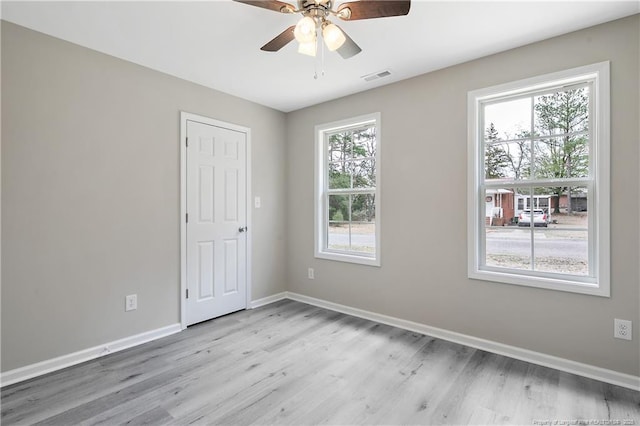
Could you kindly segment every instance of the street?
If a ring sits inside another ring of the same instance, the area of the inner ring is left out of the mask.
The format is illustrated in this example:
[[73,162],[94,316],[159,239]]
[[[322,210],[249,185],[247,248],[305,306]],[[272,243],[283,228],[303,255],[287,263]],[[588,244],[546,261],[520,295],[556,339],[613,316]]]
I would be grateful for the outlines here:
[[[375,248],[375,236],[372,234],[351,234],[351,242],[352,246],[357,247],[366,247]],[[349,243],[349,237],[348,233],[329,233],[329,237],[328,242],[329,247],[339,247],[344,248],[348,247]]]
[[[535,229],[535,258],[540,259],[544,258],[549,259],[580,261],[586,264],[588,260],[588,243],[586,231],[561,231],[550,229]],[[523,259],[531,257],[531,236],[529,229],[507,228],[490,229],[486,236],[486,256],[506,256]],[[355,233],[351,235],[352,248],[366,251],[373,250],[375,246],[375,238],[373,233]],[[349,234],[345,232],[330,232],[328,242],[330,247],[346,250],[349,246]]]
[[[567,238],[549,238],[547,234],[543,231],[538,233],[536,230],[535,249],[535,257],[551,257],[577,259],[587,261],[588,257],[588,243],[587,239]],[[530,255],[531,251],[531,244],[530,233],[526,230],[513,230],[508,233],[513,233],[522,232],[522,234],[514,235],[503,235],[503,233],[488,233],[486,240],[486,254],[510,255],[526,257]]]

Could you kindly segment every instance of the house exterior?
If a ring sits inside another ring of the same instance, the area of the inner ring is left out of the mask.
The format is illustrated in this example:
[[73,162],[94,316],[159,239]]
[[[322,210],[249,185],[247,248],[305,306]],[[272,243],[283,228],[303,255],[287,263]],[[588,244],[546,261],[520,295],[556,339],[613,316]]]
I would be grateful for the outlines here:
[[[587,212],[588,199],[586,193],[571,193],[571,212]],[[569,207],[568,198],[568,194],[560,195],[559,204],[559,210],[564,213],[568,212]],[[555,211],[557,203],[558,197],[552,196],[550,205],[551,207],[551,212]]]
[[551,201],[554,197],[551,195],[535,195],[532,197],[525,195],[517,194],[516,199],[517,204],[515,211],[516,215],[518,215],[525,209],[541,209],[546,211],[544,212],[548,212],[551,205]]
[[514,198],[516,195],[513,190],[505,189],[492,190],[486,190],[485,200],[486,206],[486,221],[487,225],[496,226],[501,226],[510,222],[515,215],[514,204]]
[[[508,189],[500,189],[496,190],[487,190],[485,195],[486,211],[486,224],[489,226],[503,226],[512,222],[513,218],[518,216],[524,209],[541,209],[550,215],[554,212],[558,203],[558,197],[553,195],[535,195],[532,197],[516,193],[512,190]],[[571,193],[571,212],[583,212],[587,211],[587,194],[583,193]],[[563,213],[567,213],[569,208],[568,195],[564,194],[559,197],[559,210]]]

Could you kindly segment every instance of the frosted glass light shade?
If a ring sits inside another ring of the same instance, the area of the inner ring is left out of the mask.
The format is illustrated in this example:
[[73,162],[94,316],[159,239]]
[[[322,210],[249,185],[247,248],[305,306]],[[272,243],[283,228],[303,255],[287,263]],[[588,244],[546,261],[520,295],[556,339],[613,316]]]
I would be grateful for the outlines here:
[[323,37],[326,45],[329,51],[334,51],[342,46],[346,40],[344,33],[334,24],[327,24],[323,29]]
[[316,34],[316,23],[314,19],[308,16],[304,17],[299,21],[294,30],[294,36],[296,40],[300,43],[308,43],[315,40]]
[[312,42],[300,43],[299,44],[298,52],[309,56],[316,56],[317,46],[317,44],[315,38]]

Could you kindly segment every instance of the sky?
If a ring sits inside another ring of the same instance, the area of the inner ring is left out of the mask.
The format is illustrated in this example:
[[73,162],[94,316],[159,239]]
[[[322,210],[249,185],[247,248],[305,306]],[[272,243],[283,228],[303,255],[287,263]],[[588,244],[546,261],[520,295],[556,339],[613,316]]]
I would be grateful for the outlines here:
[[488,128],[490,123],[494,123],[499,139],[507,139],[504,133],[508,134],[508,138],[512,138],[521,130],[529,130],[531,117],[531,98],[523,98],[510,101],[487,105],[484,110],[485,118],[485,129]]

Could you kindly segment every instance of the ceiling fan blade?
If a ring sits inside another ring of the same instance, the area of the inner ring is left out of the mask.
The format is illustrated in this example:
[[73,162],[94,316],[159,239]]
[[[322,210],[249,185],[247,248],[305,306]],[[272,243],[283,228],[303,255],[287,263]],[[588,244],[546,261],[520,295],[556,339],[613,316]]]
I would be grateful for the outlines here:
[[342,46],[336,50],[344,59],[348,59],[356,55],[363,50],[351,39],[347,33],[346,33],[340,28],[344,35],[346,39]]
[[274,52],[279,50],[294,39],[294,33],[295,25],[288,28],[281,33],[273,39],[260,48],[264,51]]
[[361,0],[359,1],[345,2],[340,5],[337,10],[337,16],[346,21],[406,15],[409,13],[411,2],[410,0]]
[[278,12],[285,13],[293,13],[297,10],[293,5],[283,2],[275,0],[235,0],[233,1],[271,10]]

